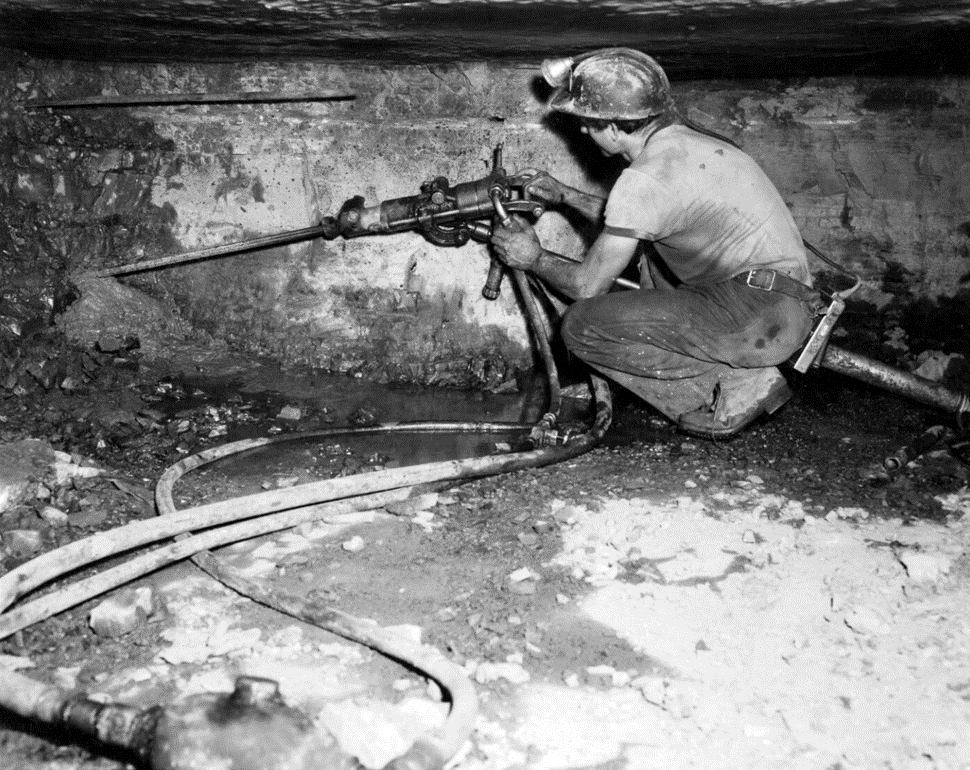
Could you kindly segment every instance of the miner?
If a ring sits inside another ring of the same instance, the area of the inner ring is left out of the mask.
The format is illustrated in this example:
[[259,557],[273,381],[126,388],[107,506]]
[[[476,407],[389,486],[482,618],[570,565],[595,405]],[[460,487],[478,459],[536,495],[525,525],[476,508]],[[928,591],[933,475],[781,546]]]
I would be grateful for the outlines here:
[[[677,110],[666,74],[652,57],[632,49],[611,47],[566,60],[546,60],[542,72],[556,88],[549,102],[550,109],[574,117],[576,127],[606,156],[620,156],[627,164],[605,200],[565,185],[549,173],[528,170],[527,192],[554,207],[569,208],[603,227],[581,262],[571,262],[543,248],[532,226],[519,216],[493,234],[494,249],[505,265],[531,272],[554,291],[574,301],[564,316],[560,332],[569,351],[609,378],[647,401],[688,433],[711,438],[731,438],[762,415],[776,412],[792,395],[777,365],[790,357],[808,337],[818,305],[818,293],[813,290],[803,241],[784,200],[762,169],[733,143],[683,117]],[[612,291],[613,282],[635,257],[639,257],[640,289]]]

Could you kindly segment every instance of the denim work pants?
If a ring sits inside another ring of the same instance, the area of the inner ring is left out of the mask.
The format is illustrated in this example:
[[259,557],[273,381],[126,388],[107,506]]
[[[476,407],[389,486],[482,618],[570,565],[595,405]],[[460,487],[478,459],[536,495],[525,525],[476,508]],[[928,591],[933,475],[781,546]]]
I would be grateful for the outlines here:
[[732,280],[704,287],[681,286],[674,289],[643,289],[613,292],[573,303],[562,321],[562,335],[567,348],[586,363],[638,395],[675,422],[682,414],[712,404],[717,387],[730,383],[732,390],[744,392],[745,379],[764,381],[766,368],[781,376],[775,366],[789,358],[799,348],[811,330],[814,312],[809,304],[779,293],[760,290]]

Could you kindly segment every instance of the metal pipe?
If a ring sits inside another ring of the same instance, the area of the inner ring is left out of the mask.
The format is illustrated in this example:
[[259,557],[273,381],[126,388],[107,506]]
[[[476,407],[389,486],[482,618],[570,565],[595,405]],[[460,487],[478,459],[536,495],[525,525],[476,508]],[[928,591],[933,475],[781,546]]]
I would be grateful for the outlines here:
[[857,353],[852,352],[829,344],[824,353],[820,365],[825,368],[956,415],[958,426],[963,430],[970,422],[970,395],[957,392],[937,383],[914,374],[900,370]]
[[343,100],[351,100],[356,98],[356,93],[341,91],[331,91],[312,94],[299,94],[291,95],[267,92],[203,93],[182,93],[119,95],[100,95],[37,99],[26,102],[29,108],[109,107],[120,107],[144,105],[219,104],[305,102]]
[[337,233],[332,222],[326,220],[319,225],[306,228],[209,247],[184,253],[86,272],[83,276],[100,277],[108,277],[146,271],[211,257],[242,253],[270,247],[290,244],[322,237],[329,239],[336,237]]
[[883,459],[883,466],[888,473],[892,474],[898,472],[910,462],[932,449],[942,442],[947,432],[947,428],[941,424],[931,427],[909,444],[901,448],[891,455]]

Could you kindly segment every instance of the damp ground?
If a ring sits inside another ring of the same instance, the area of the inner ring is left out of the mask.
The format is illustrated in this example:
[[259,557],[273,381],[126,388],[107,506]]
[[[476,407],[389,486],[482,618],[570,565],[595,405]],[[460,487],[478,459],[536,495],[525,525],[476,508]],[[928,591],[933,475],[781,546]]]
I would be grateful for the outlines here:
[[[781,412],[730,442],[707,442],[680,435],[652,410],[617,390],[615,422],[601,446],[565,463],[462,483],[402,505],[330,519],[224,549],[219,555],[265,585],[321,595],[329,604],[421,639],[464,668],[479,690],[480,714],[471,739],[452,763],[457,768],[970,767],[970,496],[963,448],[940,446],[888,477],[881,461],[946,416],[821,371],[792,382],[797,396]],[[152,489],[165,467],[203,449],[248,436],[286,436],[294,439],[199,469],[178,482],[174,496],[179,507],[413,462],[501,451],[504,436],[327,436],[326,430],[404,420],[521,422],[542,413],[541,391],[488,394],[380,387],[358,380],[276,370],[267,366],[177,378],[158,375],[121,349],[110,352],[59,353],[56,360],[78,354],[78,387],[26,386],[0,400],[2,444],[38,438],[82,466],[107,472],[45,487],[3,516],[5,571],[44,550],[131,520],[153,516]],[[255,605],[184,563],[137,581],[152,591],[151,613],[131,631],[115,637],[96,634],[87,619],[103,597],[42,622],[0,643],[3,664],[28,675],[135,705],[165,704],[199,692],[227,692],[240,672],[278,679],[284,695],[368,767],[381,767],[418,734],[439,724],[448,709],[434,683],[364,648]],[[27,770],[118,770],[127,759],[6,718],[0,737],[2,766]],[[11,549],[6,534],[13,530],[39,533]],[[66,522],[38,518],[50,506],[66,513]]]

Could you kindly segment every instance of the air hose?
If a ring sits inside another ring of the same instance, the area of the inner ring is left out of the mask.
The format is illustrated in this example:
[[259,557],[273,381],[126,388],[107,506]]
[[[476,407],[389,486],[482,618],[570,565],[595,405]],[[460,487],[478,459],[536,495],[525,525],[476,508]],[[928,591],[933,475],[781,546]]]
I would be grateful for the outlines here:
[[[268,590],[221,563],[211,552],[211,548],[354,511],[378,508],[409,497],[416,488],[443,486],[462,480],[559,463],[591,450],[605,434],[613,415],[607,381],[591,375],[596,412],[591,426],[582,434],[559,433],[556,426],[561,396],[550,344],[526,278],[520,271],[513,271],[531,330],[549,378],[550,408],[536,426],[510,423],[398,423],[238,441],[197,454],[172,466],[161,476],[155,493],[160,517],[139,521],[71,543],[33,560],[0,577],[0,639],[138,577],[188,557],[227,586],[266,605],[406,662],[438,682],[450,695],[452,708],[443,726],[386,766],[390,770],[437,770],[454,755],[470,735],[477,709],[477,697],[463,670],[424,648],[394,637],[372,623],[298,597]],[[408,432],[481,433],[528,433],[515,452],[376,471],[175,510],[172,487],[183,474],[224,457],[280,442],[337,436]],[[169,711],[139,711],[120,704],[101,704],[10,672],[0,672],[0,706],[24,717],[71,728],[110,744],[137,751],[156,770],[202,770],[198,757],[210,765],[214,758],[192,746],[192,760],[180,761],[169,749],[169,732],[193,733]],[[6,613],[15,601],[39,586],[110,557],[173,537],[177,540],[53,592]],[[258,702],[245,700],[253,683],[240,681],[225,701],[257,711],[269,709],[291,726],[295,718],[271,697]],[[169,725],[163,741],[161,725]]]

